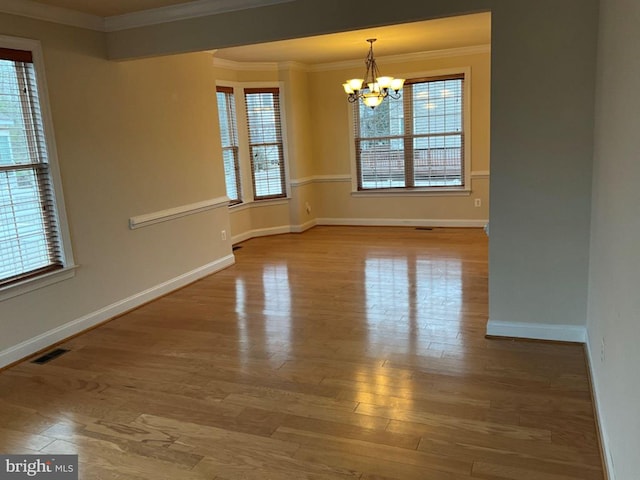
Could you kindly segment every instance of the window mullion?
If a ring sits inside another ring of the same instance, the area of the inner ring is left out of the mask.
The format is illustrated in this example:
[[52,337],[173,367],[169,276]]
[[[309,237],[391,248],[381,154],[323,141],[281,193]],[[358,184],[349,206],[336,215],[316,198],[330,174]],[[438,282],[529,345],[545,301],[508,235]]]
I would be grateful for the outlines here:
[[355,142],[356,161],[357,181],[357,186],[358,190],[363,190],[363,173],[361,155],[361,142],[360,138],[356,135]]
[[356,162],[357,190],[363,190],[363,170],[362,166],[361,143],[361,124],[359,108],[359,103],[357,102],[351,105],[353,116],[353,132]]
[[408,187],[415,187],[414,164],[414,151],[413,128],[413,92],[412,85],[408,85],[403,89],[404,131],[404,156],[405,186]]
[[235,144],[232,149],[234,160],[234,164],[235,178],[237,197],[234,203],[241,203],[242,199],[241,178],[240,179],[241,172],[239,162],[239,149],[237,143]]
[[254,198],[255,192],[253,183],[252,160],[251,162],[252,155],[251,148],[249,144],[249,140],[248,121],[246,107],[246,100],[244,94],[239,94],[235,96],[235,110],[237,123],[238,143],[238,159],[240,172],[241,196],[243,202]]

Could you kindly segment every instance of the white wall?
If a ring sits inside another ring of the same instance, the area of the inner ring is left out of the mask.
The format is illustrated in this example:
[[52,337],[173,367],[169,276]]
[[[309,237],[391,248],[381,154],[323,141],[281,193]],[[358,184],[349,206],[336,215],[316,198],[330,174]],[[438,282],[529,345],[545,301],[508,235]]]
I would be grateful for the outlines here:
[[[592,214],[588,323],[589,349],[602,429],[608,452],[607,457],[613,480],[636,480],[640,474],[640,347],[640,251],[640,137],[638,133],[640,105],[639,81],[640,75],[640,57],[637,52],[640,41],[640,4],[635,0],[601,0],[597,86],[594,175]],[[601,342],[605,342],[604,360],[601,360]]]

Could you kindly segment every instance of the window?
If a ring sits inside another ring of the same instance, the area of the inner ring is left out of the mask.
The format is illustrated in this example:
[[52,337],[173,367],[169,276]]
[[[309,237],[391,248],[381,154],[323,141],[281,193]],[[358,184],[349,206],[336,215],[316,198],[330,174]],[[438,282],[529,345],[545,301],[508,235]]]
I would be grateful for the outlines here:
[[230,200],[231,205],[241,203],[241,191],[238,146],[238,140],[234,93],[232,87],[224,87],[218,86],[216,89],[223,158],[227,196]]
[[[0,48],[0,289],[51,272],[63,269],[65,265],[64,250],[56,208],[56,202],[52,175],[32,51]],[[14,39],[13,43],[28,42]]]
[[412,189],[424,187],[465,187],[464,82],[464,74],[423,79],[416,79],[407,81],[398,100],[389,98],[373,110],[359,102],[354,105],[354,129],[357,177],[357,188],[362,191],[381,189]]
[[285,171],[280,111],[279,92],[278,88],[245,88],[244,93],[248,128],[250,161],[254,195],[254,200],[261,200],[286,197]]
[[285,165],[280,100],[280,89],[275,84],[257,88],[250,85],[237,84],[236,86],[217,86],[216,90],[227,195],[231,201],[231,205],[243,203],[250,205],[252,201],[260,201],[287,198]]

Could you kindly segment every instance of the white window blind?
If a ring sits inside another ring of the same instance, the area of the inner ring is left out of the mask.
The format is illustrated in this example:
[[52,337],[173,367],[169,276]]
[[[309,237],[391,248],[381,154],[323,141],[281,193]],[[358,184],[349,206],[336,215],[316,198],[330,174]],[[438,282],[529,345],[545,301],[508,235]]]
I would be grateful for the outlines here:
[[229,197],[231,205],[241,203],[241,195],[240,172],[238,152],[238,144],[237,125],[233,87],[224,87],[218,86],[216,89],[223,158],[227,196]]
[[285,172],[281,124],[279,93],[278,88],[244,88],[249,137],[249,145],[254,195],[254,200],[259,200],[286,197]]
[[441,187],[464,186],[464,130],[463,108],[464,74],[435,78],[407,80],[399,99],[386,98],[375,110],[365,106],[360,102],[354,104],[354,132],[359,190],[392,189],[408,189],[420,187]]
[[0,287],[9,285],[63,267],[63,255],[56,211],[56,207],[36,82],[36,78],[31,51],[26,51],[0,48]]

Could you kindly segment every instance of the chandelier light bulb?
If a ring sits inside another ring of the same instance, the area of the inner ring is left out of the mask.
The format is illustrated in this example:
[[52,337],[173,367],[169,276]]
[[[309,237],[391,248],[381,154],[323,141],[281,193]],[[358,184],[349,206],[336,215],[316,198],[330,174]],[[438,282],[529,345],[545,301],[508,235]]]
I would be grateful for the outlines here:
[[353,89],[349,83],[348,82],[343,84],[343,87],[346,93],[350,95],[355,93]]
[[382,89],[386,89],[390,88],[394,79],[393,77],[387,76],[383,76],[376,79],[376,82],[379,86]]
[[396,92],[397,92],[402,89],[405,81],[405,79],[399,78],[393,78],[390,84],[390,88]]
[[351,88],[354,92],[357,91],[361,90],[364,80],[362,79],[351,79],[347,81],[347,82]]
[[369,94],[364,94],[363,99],[364,104],[369,107],[374,108],[381,104],[384,98],[381,94],[375,93],[367,93]]

